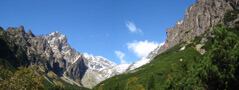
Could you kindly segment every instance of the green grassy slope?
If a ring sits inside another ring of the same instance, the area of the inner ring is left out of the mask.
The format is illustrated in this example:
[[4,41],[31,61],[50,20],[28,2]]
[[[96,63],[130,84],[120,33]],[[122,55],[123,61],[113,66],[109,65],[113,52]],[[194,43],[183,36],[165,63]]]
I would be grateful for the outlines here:
[[[207,41],[203,47],[207,52],[203,55],[199,54],[199,53],[195,48],[200,42],[202,38],[198,38],[190,44],[183,44],[178,45],[159,55],[151,62],[137,69],[133,72],[120,75],[111,78],[97,85],[93,90],[166,90],[170,89],[177,90],[203,90],[207,89],[212,90],[231,90],[236,88],[239,84],[239,33],[238,28],[229,28],[222,26],[218,26],[213,30],[212,35],[207,36]],[[178,50],[185,45],[186,45],[186,49],[182,51]]]
[[178,77],[183,77],[186,73],[188,67],[192,67],[190,65],[196,62],[197,58],[200,58],[200,54],[192,47],[189,44],[186,49],[182,51],[179,51],[179,50],[181,46],[179,45],[158,56],[149,64],[146,65],[138,69],[137,69],[135,73],[130,73],[117,76],[114,77],[105,81],[98,85],[95,89],[104,90],[140,90],[157,88],[158,89],[162,88],[169,87],[166,83],[173,77],[177,76]]

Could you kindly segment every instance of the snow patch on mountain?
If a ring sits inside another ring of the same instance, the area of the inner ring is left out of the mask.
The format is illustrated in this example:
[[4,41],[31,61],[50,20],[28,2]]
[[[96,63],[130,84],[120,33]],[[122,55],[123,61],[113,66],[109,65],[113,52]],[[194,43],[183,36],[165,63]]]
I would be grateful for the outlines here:
[[101,71],[108,68],[111,68],[116,65],[116,64],[105,58],[101,56],[93,56],[92,54],[84,53],[82,55],[87,61],[88,59],[88,61],[87,65],[89,69],[96,70],[97,71]]
[[152,51],[145,57],[143,57],[139,60],[135,62],[128,67],[128,71],[130,71],[140,67],[148,63],[150,63],[151,60],[157,55],[157,51],[164,45],[164,42],[160,44],[156,47],[158,48],[156,48]]
[[136,62],[132,64],[129,68],[129,70],[133,70],[142,66],[150,62],[150,59],[148,58],[144,58],[146,57],[143,58]]
[[120,65],[116,65],[113,69],[119,74],[123,73],[127,70],[130,65],[131,64],[118,64]]

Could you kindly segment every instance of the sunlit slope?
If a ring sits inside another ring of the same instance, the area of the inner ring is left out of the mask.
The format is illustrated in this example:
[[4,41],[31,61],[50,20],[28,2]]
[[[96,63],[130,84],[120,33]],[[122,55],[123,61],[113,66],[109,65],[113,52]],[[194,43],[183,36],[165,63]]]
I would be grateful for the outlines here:
[[117,90],[122,90],[126,89],[131,90],[138,90],[142,89],[143,90],[149,88],[147,89],[154,88],[159,88],[157,89],[169,87],[167,83],[170,83],[170,79],[174,77],[182,77],[186,74],[187,68],[190,68],[192,64],[196,63],[197,58],[200,58],[201,55],[192,47],[188,45],[186,49],[181,51],[180,52],[181,45],[179,45],[158,56],[149,64],[146,65],[136,70],[131,73],[129,73],[117,76],[107,80],[98,85],[95,89],[110,90],[119,89]]
[[[210,32],[208,32],[201,36],[190,42],[180,44],[159,55],[150,63],[130,73],[126,73],[122,75],[116,76],[105,81],[100,84],[93,89],[98,90],[172,90],[170,89],[177,90],[212,90],[231,90],[237,88],[239,84],[239,31],[238,27],[230,28],[223,25],[219,25]],[[199,52],[205,50],[207,52]],[[199,53],[205,53],[202,55]]]

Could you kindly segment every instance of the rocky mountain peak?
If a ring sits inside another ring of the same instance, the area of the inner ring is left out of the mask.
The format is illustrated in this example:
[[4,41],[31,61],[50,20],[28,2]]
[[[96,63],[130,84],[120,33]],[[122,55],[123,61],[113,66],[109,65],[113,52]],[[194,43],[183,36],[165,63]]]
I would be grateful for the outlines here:
[[198,1],[186,10],[186,13],[183,19],[178,22],[175,26],[170,28],[166,31],[167,37],[167,38],[164,45],[159,49],[152,52],[157,52],[157,55],[178,44],[182,42],[186,42],[192,40],[197,36],[199,36],[207,31],[209,31],[211,28],[212,27],[218,24],[223,21],[224,14],[228,11],[232,10],[238,7],[238,0],[196,0]]
[[25,32],[25,30],[23,26],[18,26],[20,27],[8,27],[7,30],[10,34],[20,34],[18,33],[24,34]]
[[54,31],[56,32],[53,32],[47,35],[50,36],[55,37],[59,37],[66,38],[66,36],[58,31]]
[[[71,48],[71,47],[67,41],[67,39],[65,35],[57,31],[55,32],[53,32],[45,36],[43,36],[43,37],[49,45],[49,46],[51,49],[53,53],[53,56],[59,59],[62,59],[67,61],[65,62],[72,64],[78,60],[80,56],[80,53],[75,50],[76,49]],[[69,64],[65,65],[68,66],[68,65]]]
[[[68,78],[72,80],[85,87],[91,88],[102,81],[106,79],[115,75],[120,74],[115,68],[116,64],[105,58],[101,56],[95,56],[90,54],[77,52],[77,51],[68,44],[66,36],[59,32],[54,32],[47,35],[36,36],[30,31],[26,33],[23,26],[19,26],[21,27],[10,27],[5,31],[6,30],[1,30],[0,35],[5,39],[1,41],[1,44],[7,44],[10,49],[8,50],[14,54],[12,56],[13,58],[11,62],[16,67],[24,65],[26,66],[31,65],[36,65],[41,66],[42,69],[46,71],[46,73],[50,71],[54,72],[57,76],[62,77],[62,76]],[[10,57],[8,56],[0,55],[2,57]],[[15,57],[15,53],[20,54]]]
[[55,32],[53,32],[47,35],[46,38],[51,41],[52,41],[53,44],[54,42],[57,43],[67,43],[67,39],[65,35],[57,31]]
[[24,25],[23,27],[22,25],[18,27],[17,30],[21,32],[25,32]]
[[30,30],[26,33],[32,37],[36,37],[35,36],[32,31],[33,30]]

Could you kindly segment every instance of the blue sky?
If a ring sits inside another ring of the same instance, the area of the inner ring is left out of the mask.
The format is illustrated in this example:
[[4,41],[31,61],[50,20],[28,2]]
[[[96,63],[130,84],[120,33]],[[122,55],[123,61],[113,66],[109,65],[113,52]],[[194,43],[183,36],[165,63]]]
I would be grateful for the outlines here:
[[148,50],[147,46],[151,47],[164,42],[166,38],[166,34],[165,30],[173,26],[178,21],[182,19],[185,12],[188,7],[196,1],[194,0],[1,0],[0,15],[0,26],[4,28],[11,26],[17,27],[18,26],[23,25],[27,30],[31,29],[36,35],[47,34],[51,32],[58,31],[66,35],[71,46],[80,52],[86,52],[95,55],[100,55],[105,57],[117,63],[131,63],[140,58],[144,56],[144,50]]

